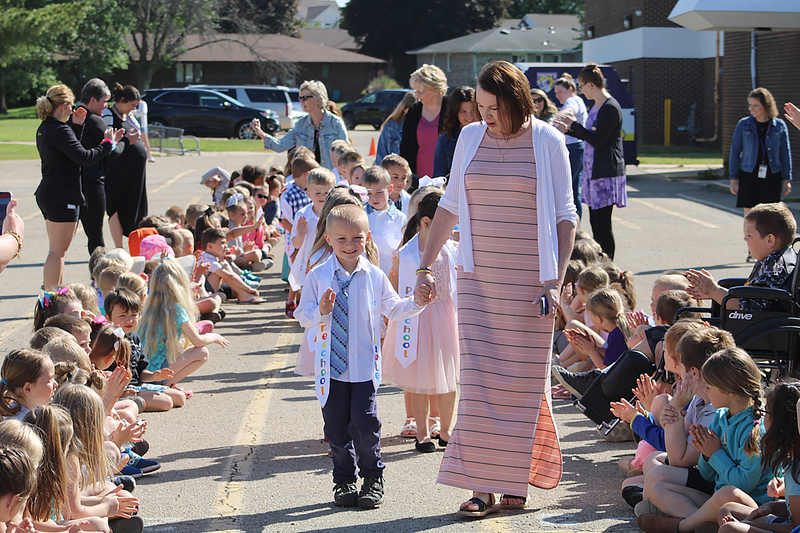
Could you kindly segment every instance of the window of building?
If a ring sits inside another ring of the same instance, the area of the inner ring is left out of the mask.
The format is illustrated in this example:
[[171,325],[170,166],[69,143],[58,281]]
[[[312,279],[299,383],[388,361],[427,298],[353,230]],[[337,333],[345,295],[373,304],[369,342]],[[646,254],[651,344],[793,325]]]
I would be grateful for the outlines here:
[[201,83],[203,76],[202,63],[176,63],[176,82],[181,83]]
[[323,64],[322,69],[322,78],[326,78],[330,76],[330,64]]
[[447,61],[446,64],[447,68],[447,72],[451,72],[451,55],[449,54],[448,53],[446,57]]
[[527,56],[525,55],[512,55],[512,63],[523,63],[527,62]]

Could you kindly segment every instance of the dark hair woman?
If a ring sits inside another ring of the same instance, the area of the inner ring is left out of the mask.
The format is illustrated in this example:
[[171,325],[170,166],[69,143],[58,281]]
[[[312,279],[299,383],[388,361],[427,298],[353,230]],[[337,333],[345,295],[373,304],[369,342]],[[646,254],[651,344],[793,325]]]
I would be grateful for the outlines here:
[[448,107],[444,117],[444,132],[438,138],[434,158],[434,173],[432,177],[449,176],[456,145],[461,129],[467,125],[478,120],[478,115],[475,102],[475,90],[469,87],[460,87],[453,90],[449,97]]
[[[81,182],[81,168],[93,165],[110,154],[124,132],[107,128],[104,133],[104,141],[98,146],[90,150],[85,149],[77,138],[82,132],[87,110],[79,107],[74,113],[74,95],[66,85],[57,85],[49,88],[45,96],[40,97],[36,104],[37,114],[42,122],[36,133],[36,142],[41,160],[42,179],[35,193],[38,205],[45,219],[49,241],[49,252],[44,264],[43,279],[45,290],[53,290],[64,283],[63,276],[65,254],[71,243],[76,230],[81,207],[85,204]],[[72,116],[72,128],[65,122]]]
[[109,225],[116,248],[123,248],[123,238],[138,228],[138,224],[148,213],[146,181],[147,150],[141,140],[141,126],[133,114],[141,99],[139,91],[131,85],[123,86],[116,82],[111,96],[115,103],[104,111],[102,117],[107,124],[116,128],[122,128],[126,133],[122,141],[125,145],[123,152],[119,157],[109,163],[106,187],[106,211],[109,217]]
[[405,94],[403,98],[393,111],[386,119],[381,127],[381,131],[376,150],[376,157],[374,165],[380,165],[384,157],[390,154],[399,154],[402,137],[402,130],[405,118],[408,111],[417,101],[414,91],[410,91]]
[[[406,159],[414,176],[419,177],[426,175],[433,177],[433,162],[436,144],[439,136],[443,131],[443,120],[448,104],[446,95],[447,89],[447,80],[443,70],[433,65],[424,64],[421,68],[412,73],[410,79],[410,86],[414,89],[419,102],[413,105],[408,112],[404,123],[399,155]],[[417,187],[417,178],[413,178],[412,189]]]
[[622,145],[622,128],[623,116],[619,104],[605,88],[605,81],[599,67],[594,63],[590,63],[583,69],[578,78],[580,91],[589,100],[593,100],[594,104],[586,119],[586,128],[570,115],[561,115],[556,118],[555,124],[562,133],[567,133],[586,142],[581,192],[582,201],[589,206],[590,221],[594,238],[601,246],[604,252],[613,260],[615,253],[615,241],[612,229],[612,213],[614,205],[625,208],[627,201],[625,167]]
[[[757,88],[749,93],[748,100],[749,115],[738,122],[732,139],[729,162],[731,192],[737,195],[737,207],[743,207],[745,216],[756,204],[778,202],[791,191],[792,167],[788,129],[784,121],[778,118],[777,106],[771,93],[766,88]],[[748,254],[748,262],[752,259]]]
[[[448,188],[437,209],[419,267],[415,296],[424,302],[436,295],[430,268],[458,221],[460,229],[458,291],[458,313],[461,353],[461,391],[456,424],[439,472],[438,482],[474,491],[471,499],[460,506],[459,515],[483,516],[500,508],[521,508],[525,503],[529,483],[544,488],[554,488],[561,478],[561,454],[548,396],[553,325],[552,313],[570,258],[577,220],[571,189],[568,155],[563,135],[535,117],[528,79],[517,67],[503,60],[487,64],[479,75],[475,103],[483,121],[462,128],[456,148]],[[540,299],[547,301],[548,313],[540,315]],[[505,494],[496,507],[494,493]]]

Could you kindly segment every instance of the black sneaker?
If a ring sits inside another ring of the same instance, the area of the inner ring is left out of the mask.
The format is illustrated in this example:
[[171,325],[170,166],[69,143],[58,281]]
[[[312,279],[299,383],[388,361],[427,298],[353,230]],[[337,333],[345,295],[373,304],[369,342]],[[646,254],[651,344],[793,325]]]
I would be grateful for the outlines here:
[[353,507],[359,504],[359,498],[358,489],[356,483],[353,482],[349,483],[339,483],[334,486],[334,505],[341,507]]
[[376,508],[384,502],[384,482],[382,476],[378,477],[365,477],[358,499],[358,505],[360,508],[369,509]]
[[637,504],[643,500],[643,487],[639,485],[629,485],[621,489],[621,494],[624,500],[633,508],[635,508]]
[[551,373],[559,383],[573,395],[580,399],[585,393],[601,373],[600,369],[595,369],[584,372],[574,373],[568,371],[561,366],[553,365]]

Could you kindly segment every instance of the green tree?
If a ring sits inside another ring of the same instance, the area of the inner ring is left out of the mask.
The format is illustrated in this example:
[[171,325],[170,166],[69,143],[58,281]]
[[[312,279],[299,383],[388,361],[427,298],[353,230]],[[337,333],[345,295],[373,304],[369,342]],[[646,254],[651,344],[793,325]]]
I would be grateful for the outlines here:
[[584,8],[584,0],[516,0],[509,5],[508,10],[508,16],[511,18],[522,18],[527,14],[578,14],[583,12]]
[[405,52],[438,42],[493,28],[504,15],[510,0],[471,0],[467,2],[455,0],[383,0],[380,10],[375,8],[375,0],[350,0],[342,10],[341,26],[360,43],[362,53],[389,61],[395,69],[397,78],[404,81],[416,67],[415,58]]
[[219,25],[221,33],[260,33],[281,34],[297,37],[300,21],[297,15],[297,0],[221,0],[219,11]]
[[87,9],[86,1],[77,1],[57,3],[46,0],[0,0],[0,80],[0,113],[7,114],[7,98],[19,99],[23,92],[19,80],[13,78],[21,76],[28,80],[28,86],[38,91],[45,84],[54,81],[53,71],[47,68],[46,54],[53,51],[60,36],[70,31],[84,20]]

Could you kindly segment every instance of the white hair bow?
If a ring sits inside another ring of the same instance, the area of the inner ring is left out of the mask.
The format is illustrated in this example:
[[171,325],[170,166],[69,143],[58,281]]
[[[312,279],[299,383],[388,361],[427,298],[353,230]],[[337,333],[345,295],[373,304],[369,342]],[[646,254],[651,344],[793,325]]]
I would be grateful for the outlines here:
[[244,197],[243,194],[239,193],[234,193],[228,200],[226,207],[227,208],[231,207],[239,203],[244,201]]
[[349,185],[350,190],[359,195],[363,202],[367,202],[368,198],[368,192],[366,188],[362,186],[354,184]]
[[[123,329],[120,326],[113,331],[113,334],[119,339],[120,339],[124,338],[125,334]],[[119,349],[120,344],[120,340],[117,340],[114,345],[114,347],[115,351]]]
[[440,187],[444,186],[446,182],[446,177],[441,177],[431,178],[426,175],[419,179],[419,188],[427,187],[429,186]]

